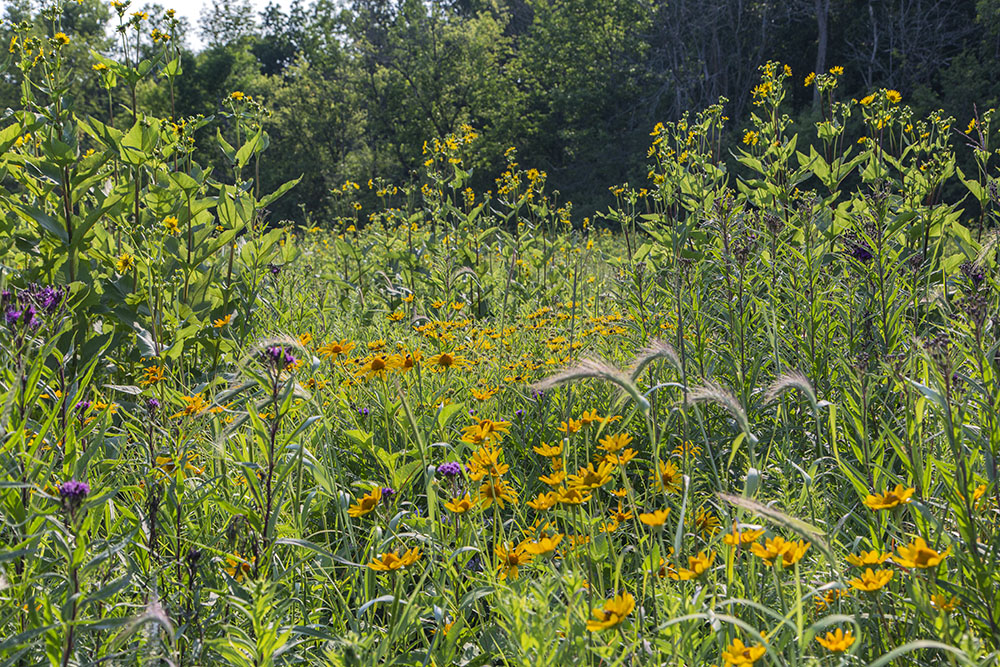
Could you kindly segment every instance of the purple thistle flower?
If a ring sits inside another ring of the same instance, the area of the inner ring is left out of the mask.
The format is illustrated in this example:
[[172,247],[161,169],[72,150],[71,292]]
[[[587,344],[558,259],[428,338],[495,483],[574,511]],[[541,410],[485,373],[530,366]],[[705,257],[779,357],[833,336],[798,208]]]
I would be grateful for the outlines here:
[[151,414],[156,412],[160,406],[160,402],[155,398],[149,398],[146,402],[146,408]]
[[22,315],[22,311],[15,308],[16,307],[11,307],[5,311],[4,315],[6,326],[13,327],[18,321]]
[[90,485],[84,482],[72,479],[62,484],[59,488],[59,492],[65,507],[72,512],[77,508],[91,491]]
[[393,488],[389,487],[382,487],[381,490],[382,499],[387,505],[391,503],[394,495],[395,497],[396,492]]
[[455,462],[448,462],[438,465],[437,472],[442,475],[449,478],[453,478],[462,474],[462,464]]

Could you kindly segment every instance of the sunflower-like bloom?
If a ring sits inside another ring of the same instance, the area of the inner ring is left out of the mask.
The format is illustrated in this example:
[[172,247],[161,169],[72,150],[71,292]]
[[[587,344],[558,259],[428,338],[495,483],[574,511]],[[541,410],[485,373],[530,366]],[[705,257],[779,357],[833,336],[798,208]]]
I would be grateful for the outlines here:
[[193,396],[182,396],[181,399],[185,405],[180,411],[170,417],[175,418],[186,416],[192,416],[197,415],[209,407],[209,406],[200,393]]
[[748,544],[755,542],[764,534],[764,529],[749,529],[740,531],[736,523],[734,523],[731,532],[726,534],[723,538],[723,542],[730,546],[736,546]]
[[372,355],[361,360],[359,368],[357,369],[356,374],[366,379],[370,379],[374,377],[384,378],[393,367],[389,358],[381,355]]
[[354,348],[356,344],[346,339],[339,341],[334,340],[333,342],[320,346],[317,350],[318,354],[323,357],[330,360],[335,360],[342,355],[346,355]]
[[568,436],[579,431],[583,425],[581,421],[571,419],[567,422],[563,420],[557,430]]
[[558,502],[562,504],[575,505],[580,505],[590,500],[592,496],[589,494],[584,494],[580,489],[561,487],[558,491]]
[[468,366],[470,362],[466,358],[448,353],[440,353],[429,358],[427,364],[433,372],[442,372],[454,369],[461,369]]
[[888,490],[881,494],[868,495],[864,502],[866,506],[875,511],[893,508],[897,506],[911,502],[911,497],[915,492],[915,488],[906,488],[898,483],[894,490]]
[[861,551],[858,555],[850,554],[846,557],[846,561],[850,564],[857,567],[867,567],[875,565],[880,565],[892,556],[888,553],[883,553],[877,550]]
[[629,433],[621,433],[619,434],[609,435],[599,440],[600,444],[598,448],[610,453],[615,453],[626,447],[632,442],[633,438]]
[[478,499],[472,499],[467,491],[464,496],[464,497],[452,499],[452,500],[444,504],[445,508],[456,514],[463,514],[470,511],[476,506]]
[[855,642],[855,637],[850,629],[845,633],[840,627],[834,631],[829,632],[823,637],[817,636],[816,641],[825,648],[830,651],[836,653],[842,653],[849,649]]
[[764,646],[760,644],[746,645],[737,637],[733,641],[722,654],[722,658],[726,667],[750,667],[765,654],[766,650]]
[[252,556],[249,560],[244,558],[238,553],[226,556],[226,564],[224,568],[227,574],[237,582],[243,582],[245,578],[249,575],[255,560]]
[[539,455],[548,458],[561,457],[563,450],[563,441],[559,440],[557,443],[549,444],[543,442],[540,446],[533,447],[534,452]]
[[405,552],[401,557],[396,551],[385,552],[381,554],[370,563],[368,565],[369,568],[376,571],[385,572],[396,571],[400,569],[408,567],[422,557],[420,552],[417,548],[413,548]]
[[585,467],[581,467],[575,475],[570,475],[567,480],[567,486],[581,490],[587,490],[599,488],[609,481],[614,470],[614,466],[606,462],[602,462],[595,468],[592,462]]
[[602,608],[596,608],[592,610],[593,619],[586,622],[587,629],[593,632],[602,631],[620,624],[635,608],[635,598],[627,592],[606,601]]
[[540,476],[538,480],[552,487],[560,487],[564,482],[566,477],[565,472],[561,470],[557,470],[547,476]]
[[781,565],[784,567],[790,567],[799,561],[804,555],[812,543],[800,540],[785,543],[788,545],[782,555]]
[[521,546],[525,552],[533,556],[540,556],[549,554],[555,551],[564,536],[560,533],[552,536],[542,536],[535,540],[522,542]]
[[707,556],[704,552],[700,552],[697,557],[688,556],[688,568],[682,568],[676,572],[670,572],[669,575],[672,579],[683,581],[699,578],[707,572],[713,563],[715,558],[715,552],[710,552]]
[[495,553],[498,559],[499,580],[516,579],[519,577],[519,567],[529,562],[532,558],[532,554],[525,551],[525,543],[522,543],[516,546],[508,543],[507,545],[497,545],[495,548]]
[[463,432],[462,441],[470,444],[480,444],[487,441],[494,440],[500,440],[504,435],[509,433],[509,422],[485,419],[464,428]]
[[367,514],[374,510],[378,505],[382,497],[382,491],[380,487],[375,487],[372,491],[358,499],[356,503],[352,505],[348,508],[348,514],[353,518],[358,518]]
[[658,465],[658,470],[651,470],[651,479],[659,490],[670,493],[679,492],[682,484],[682,477],[677,466],[669,462],[660,461]]
[[543,493],[539,493],[534,499],[527,502],[526,504],[533,509],[537,511],[545,511],[552,508],[558,501],[558,494],[553,491]]
[[639,520],[644,524],[658,530],[664,530],[666,520],[670,512],[670,507],[663,510],[655,510],[649,513],[643,513],[639,514]]
[[893,577],[894,573],[892,570],[882,569],[875,571],[868,567],[862,576],[848,581],[849,585],[858,590],[866,592],[873,592],[878,590],[885,586]]
[[471,481],[479,481],[487,475],[498,478],[508,472],[509,466],[500,460],[504,450],[486,443],[475,451],[467,463],[467,472]]
[[917,537],[915,541],[904,547],[899,547],[897,555],[893,556],[894,562],[903,567],[910,568],[925,569],[938,566],[951,551],[950,547],[943,552],[939,552],[928,546],[923,538]]
[[760,558],[770,565],[777,558],[782,556],[792,543],[786,541],[783,537],[777,536],[777,537],[766,539],[763,545],[759,543],[754,543],[751,547],[751,552],[756,556]]
[[517,493],[501,479],[491,478],[481,485],[479,493],[480,500],[483,508],[487,509],[495,502],[501,510],[505,507],[505,502],[515,503],[517,499]]

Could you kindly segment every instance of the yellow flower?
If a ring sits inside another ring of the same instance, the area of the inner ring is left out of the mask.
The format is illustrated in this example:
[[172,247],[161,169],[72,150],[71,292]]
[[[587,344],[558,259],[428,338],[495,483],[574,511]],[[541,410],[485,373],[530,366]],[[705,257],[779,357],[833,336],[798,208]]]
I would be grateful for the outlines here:
[[730,546],[737,546],[745,544],[749,544],[757,541],[764,533],[764,529],[751,529],[740,531],[734,522],[731,532],[723,537],[723,542]]
[[344,338],[343,340],[339,341],[334,340],[333,342],[320,346],[317,350],[318,354],[323,357],[331,360],[335,360],[341,355],[347,355],[356,345]]
[[381,554],[367,565],[370,569],[381,572],[395,571],[410,566],[422,556],[420,552],[417,548],[413,548],[405,552],[401,557],[396,551],[385,552]]
[[167,216],[162,223],[167,233],[171,235],[177,235],[180,231],[178,218],[175,216]]
[[694,520],[694,528],[706,537],[714,534],[718,529],[720,522],[718,518],[709,510],[700,507]]
[[135,261],[133,256],[127,252],[120,255],[117,260],[115,265],[118,273],[122,274],[126,273],[135,266]]
[[215,328],[221,328],[227,325],[232,321],[233,314],[231,313],[221,318],[215,319],[212,326]]
[[894,562],[903,567],[910,568],[925,569],[938,566],[951,551],[950,547],[943,552],[939,552],[928,546],[923,538],[917,537],[915,541],[904,547],[899,547],[897,555],[893,557]]
[[540,446],[534,446],[533,451],[541,456],[548,458],[554,458],[562,456],[563,446],[563,442],[561,441],[555,444],[549,444],[542,442]]
[[841,653],[846,651],[856,642],[851,629],[846,632],[839,628],[834,631],[829,632],[823,637],[816,636],[816,641],[829,651],[836,653]]
[[682,568],[678,571],[669,573],[670,578],[677,580],[684,581],[698,578],[705,574],[714,562],[715,552],[711,552],[707,556],[704,552],[700,552],[696,557],[688,557],[688,568]]
[[353,518],[358,518],[367,514],[374,510],[378,505],[381,500],[382,496],[381,488],[375,487],[372,491],[358,499],[356,503],[352,505],[348,508],[348,514]]
[[602,608],[596,608],[592,610],[593,619],[587,621],[586,627],[590,631],[595,632],[602,631],[620,624],[635,608],[635,598],[627,592],[606,601]]
[[194,453],[189,453],[183,456],[174,457],[168,456],[156,456],[155,461],[156,471],[160,477],[165,477],[176,474],[182,470],[198,476],[203,473],[203,468],[197,466],[193,464],[195,457]]
[[526,504],[533,509],[537,511],[545,511],[553,507],[558,501],[558,494],[553,491],[543,493],[539,493],[534,499],[527,502]]
[[930,599],[932,606],[945,613],[949,613],[954,610],[959,606],[960,602],[957,597],[949,597],[939,594],[933,594]]
[[726,649],[721,656],[725,663],[726,667],[745,666],[750,667],[763,656],[766,651],[765,647],[760,644],[756,644],[749,646],[745,645],[739,638],[734,638],[733,642]]
[[499,545],[495,546],[495,553],[498,559],[499,580],[516,579],[519,577],[519,567],[529,562],[532,558],[532,554],[525,552],[524,543],[514,546],[508,543],[507,546]]
[[886,93],[886,97],[890,103],[895,104],[899,104],[902,98],[901,94],[896,90],[888,90]]
[[868,495],[864,501],[865,505],[874,510],[890,509],[901,504],[906,504],[911,502],[911,497],[915,492],[915,488],[905,488],[900,483],[892,490],[888,490],[882,494]]
[[579,505],[590,500],[592,496],[590,495],[584,495],[578,488],[571,488],[561,487],[558,491],[558,502],[563,504],[574,505]]
[[651,471],[651,480],[655,482],[655,486],[662,491],[667,492],[678,492],[681,488],[682,479],[677,467],[674,463],[660,461],[658,466],[659,472],[655,470]]
[[878,590],[885,586],[893,577],[894,573],[892,570],[882,569],[875,571],[868,567],[862,576],[848,581],[849,585],[854,588],[866,592],[873,592]]
[[742,140],[744,144],[748,145],[753,146],[757,145],[759,141],[759,135],[757,132],[748,130],[745,133]]
[[890,558],[892,554],[886,553],[882,553],[877,550],[872,550],[867,552],[863,551],[858,555],[850,554],[846,557],[846,561],[850,564],[857,567],[864,567],[881,564]]
[[800,540],[793,542],[787,542],[788,546],[783,553],[781,563],[783,567],[789,567],[800,561],[812,543]]
[[488,474],[493,477],[499,477],[505,474],[509,470],[509,466],[501,460],[503,450],[486,442],[474,452],[467,464],[467,473],[472,481],[479,481]]
[[582,421],[571,419],[567,422],[563,420],[557,430],[567,435],[569,435],[577,432],[581,429],[583,425]]
[[585,467],[581,467],[575,475],[570,475],[567,481],[567,485],[573,488],[584,490],[599,488],[609,481],[614,468],[612,464],[606,462],[602,462],[595,468],[592,462]]
[[207,408],[208,404],[200,394],[193,396],[182,396],[181,399],[185,404],[182,410],[171,416],[171,418],[176,418],[184,416],[193,416],[198,414]]
[[487,509],[495,502],[501,510],[504,508],[505,502],[515,503],[517,499],[517,493],[502,480],[492,478],[481,485],[479,493],[483,508]]
[[838,76],[843,75],[845,69],[841,66],[833,66],[829,71],[829,73]]
[[664,510],[655,510],[650,513],[641,513],[639,516],[639,520],[644,524],[658,530],[664,530],[666,520],[671,510],[668,508]]
[[60,46],[64,46],[70,44],[70,38],[66,34],[62,32],[58,32],[53,36],[51,41]]
[[373,355],[362,360],[361,367],[356,371],[357,375],[364,377],[368,379],[375,377],[384,378],[391,368],[388,357]]
[[239,553],[226,556],[226,564],[224,568],[228,575],[236,581],[241,583],[250,573],[255,559],[251,558],[249,561],[243,558]]
[[495,396],[499,391],[500,387],[492,387],[481,391],[475,388],[471,388],[470,391],[474,399],[483,402],[489,400]]
[[245,94],[241,91],[235,91],[230,94],[230,99],[237,100],[242,100],[245,98]]
[[148,386],[156,384],[165,378],[163,366],[153,366],[145,367],[143,373],[144,373],[144,377],[140,379],[140,383],[144,386]]
[[812,72],[805,77],[804,84],[805,88],[811,86],[815,80],[816,76],[816,72]]
[[565,479],[565,471],[558,470],[547,476],[540,476],[538,480],[552,487],[560,487],[563,483]]
[[542,556],[554,552],[564,537],[561,533],[551,536],[543,536],[536,540],[523,542],[521,545],[525,552],[533,556]]
[[871,104],[874,100],[874,95],[867,95],[860,100],[860,104],[863,106],[867,106]]
[[459,514],[463,514],[469,511],[475,507],[477,500],[471,498],[468,492],[466,492],[463,498],[456,498],[444,504],[445,508],[454,513]]
[[766,562],[770,565],[777,558],[783,555],[790,545],[784,538],[777,536],[772,539],[770,538],[766,539],[764,544],[754,543],[751,548],[752,553]]
[[598,448],[610,453],[615,453],[621,450],[631,443],[633,439],[631,435],[627,433],[621,433],[604,437],[599,440],[600,444]]
[[441,353],[431,357],[428,361],[431,370],[441,372],[449,370],[453,368],[460,369],[469,365],[468,360],[463,357],[446,353]]

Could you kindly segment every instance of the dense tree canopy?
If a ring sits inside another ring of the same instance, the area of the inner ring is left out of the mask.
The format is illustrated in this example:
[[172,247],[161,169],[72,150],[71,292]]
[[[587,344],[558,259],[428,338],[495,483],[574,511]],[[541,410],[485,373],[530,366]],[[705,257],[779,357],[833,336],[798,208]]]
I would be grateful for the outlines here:
[[[996,104],[1000,86],[993,74],[1000,52],[1000,0],[438,0],[297,0],[287,11],[273,4],[255,16],[247,3],[214,1],[205,8],[198,27],[178,25],[175,48],[183,69],[172,95],[163,81],[146,82],[138,92],[146,106],[183,116],[218,114],[228,93],[240,89],[274,110],[266,125],[273,151],[262,178],[265,189],[304,173],[295,198],[272,212],[275,217],[301,220],[303,207],[321,220],[331,202],[330,191],[347,179],[362,181],[379,176],[395,182],[406,181],[420,162],[423,142],[470,123],[482,134],[473,180],[488,189],[508,146],[517,145],[521,162],[546,171],[550,185],[583,212],[603,208],[610,182],[644,182],[644,150],[654,125],[727,98],[725,113],[734,119],[744,115],[760,64],[774,58],[790,65],[799,83],[811,72],[842,65],[841,97],[861,97],[880,85],[898,90],[919,114],[939,107],[965,122],[980,108]],[[99,0],[67,4],[61,26],[74,41],[68,55],[77,71],[76,92],[88,109],[106,117],[131,105],[123,86],[104,91],[89,51],[110,52],[123,47],[114,40],[115,12]],[[3,31],[9,40],[11,24],[29,20],[40,33],[51,32],[51,20],[26,0],[6,2]],[[787,110],[798,124],[815,122],[818,99],[813,88],[797,85]],[[0,76],[0,108],[17,108],[20,94],[13,71]],[[193,53],[183,33],[198,30],[207,46]],[[726,142],[738,142],[742,128],[729,127]],[[165,8],[149,6],[151,29]]]

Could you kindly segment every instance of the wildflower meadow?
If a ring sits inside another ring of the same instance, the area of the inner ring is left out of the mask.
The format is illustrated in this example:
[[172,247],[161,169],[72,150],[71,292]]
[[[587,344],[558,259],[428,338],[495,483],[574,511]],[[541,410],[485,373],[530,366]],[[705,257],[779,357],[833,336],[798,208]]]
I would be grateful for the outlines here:
[[[482,131],[467,123],[423,143],[421,169],[405,184],[376,176],[336,187],[336,215],[296,225],[270,219],[270,206],[295,199],[297,180],[263,189],[270,152],[265,120],[275,111],[251,94],[230,89],[217,116],[176,117],[140,106],[150,79],[179,92],[185,75],[170,38],[176,19],[168,11],[151,46],[136,47],[150,20],[115,2],[121,58],[90,53],[90,74],[125,100],[98,114],[77,111],[65,54],[72,42],[54,18],[49,36],[15,31],[8,60],[23,102],[0,120],[0,404],[0,665],[676,665],[680,666],[997,665],[1000,661],[1000,250],[996,136],[992,108],[960,121],[938,112],[918,117],[896,90],[878,89],[858,100],[839,95],[842,67],[807,74],[770,60],[761,67],[746,117],[727,118],[727,100],[649,128],[646,181],[606,185],[614,205],[585,217],[547,186],[547,174],[509,148],[488,192],[471,186]],[[792,123],[782,107],[789,90],[815,88],[822,118],[808,127]],[[224,169],[198,162],[202,150],[223,157]]]

